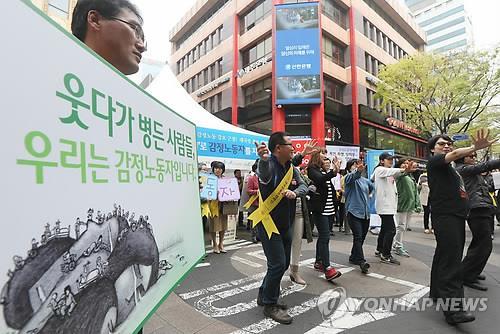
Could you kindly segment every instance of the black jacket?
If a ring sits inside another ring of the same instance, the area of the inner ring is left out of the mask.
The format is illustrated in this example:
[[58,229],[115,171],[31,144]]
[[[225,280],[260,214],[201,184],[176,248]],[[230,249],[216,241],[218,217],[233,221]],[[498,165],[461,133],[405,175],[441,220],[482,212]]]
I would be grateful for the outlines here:
[[484,209],[493,209],[494,207],[492,199],[489,193],[489,186],[485,177],[480,174],[499,168],[500,168],[500,160],[490,160],[490,161],[473,165],[468,165],[461,163],[457,163],[455,168],[462,177],[469,197],[469,207],[471,210],[483,208]]
[[[280,164],[274,155],[271,155],[269,159],[266,161],[259,159],[257,171],[256,173],[259,177],[259,190],[264,201],[269,197],[284,177],[291,165],[289,161],[284,167]],[[280,233],[284,233],[290,228],[293,223],[295,212],[295,200],[290,200],[286,198],[282,198],[279,203],[271,212],[271,216],[276,226]],[[307,192],[307,188],[298,171],[295,167],[293,170],[293,178],[297,184],[293,188],[297,196],[304,196]]]
[[[321,213],[323,212],[326,205],[328,194],[328,189],[327,182],[331,182],[331,179],[337,175],[337,172],[332,170],[325,174],[323,174],[319,168],[313,167],[312,166],[308,168],[308,176],[315,185],[317,189],[316,195],[311,197],[309,208],[312,212]],[[336,200],[336,192],[332,182],[333,199]]]

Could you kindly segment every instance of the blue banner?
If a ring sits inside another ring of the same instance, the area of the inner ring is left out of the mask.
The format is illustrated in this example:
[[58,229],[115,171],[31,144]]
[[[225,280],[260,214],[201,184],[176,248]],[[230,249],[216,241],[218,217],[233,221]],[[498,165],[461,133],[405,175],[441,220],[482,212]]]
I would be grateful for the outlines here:
[[393,154],[394,156],[395,152],[393,148],[388,150],[373,150],[367,151],[367,153],[365,159],[365,163],[367,167],[368,178],[371,179],[371,177],[375,168],[379,163],[379,156],[384,152],[388,152]]
[[256,148],[254,142],[268,142],[268,136],[263,136],[249,135],[240,133],[197,127],[197,140],[198,156],[203,157],[215,157],[221,159],[234,159],[253,160],[257,159]]
[[308,3],[286,4],[276,5],[276,25],[275,38],[276,58],[275,70],[276,104],[314,104],[321,103],[321,55],[319,21],[319,4],[315,2]]

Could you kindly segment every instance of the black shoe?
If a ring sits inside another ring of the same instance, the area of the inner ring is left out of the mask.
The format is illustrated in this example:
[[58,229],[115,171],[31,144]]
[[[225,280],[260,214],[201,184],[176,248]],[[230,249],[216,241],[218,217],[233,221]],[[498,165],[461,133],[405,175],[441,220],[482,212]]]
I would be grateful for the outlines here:
[[334,231],[330,231],[330,236],[335,236],[335,232]]
[[478,282],[464,282],[463,285],[476,290],[483,291],[487,291],[488,289],[487,287],[482,285]]
[[455,313],[447,315],[446,316],[446,322],[451,325],[455,325],[460,323],[464,323],[471,322],[475,320],[475,318],[470,312],[460,311]]
[[485,280],[486,278],[486,276],[482,274],[479,274],[477,277],[478,280]]
[[266,305],[263,312],[265,316],[270,318],[279,323],[284,324],[291,324],[293,320],[293,319],[286,311],[282,309],[277,305],[276,304],[274,305]]
[[254,236],[252,236],[252,242],[254,243],[258,243],[258,241],[256,237]]
[[359,264],[361,271],[363,274],[367,274],[370,267],[370,264],[366,262],[363,262]]

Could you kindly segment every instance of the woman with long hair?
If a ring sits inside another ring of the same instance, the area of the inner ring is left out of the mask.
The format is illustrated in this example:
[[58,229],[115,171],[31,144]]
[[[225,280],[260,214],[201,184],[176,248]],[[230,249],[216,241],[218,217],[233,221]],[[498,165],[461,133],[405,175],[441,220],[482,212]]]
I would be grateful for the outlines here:
[[330,223],[333,219],[334,212],[334,203],[335,189],[332,182],[332,178],[336,176],[340,169],[340,161],[336,160],[333,166],[330,160],[325,154],[319,152],[312,155],[308,167],[308,176],[313,182],[317,189],[316,198],[310,202],[315,224],[316,224],[319,235],[316,246],[316,262],[314,266],[315,269],[324,273],[327,280],[330,281],[341,276],[340,272],[330,265],[329,245],[330,237]]

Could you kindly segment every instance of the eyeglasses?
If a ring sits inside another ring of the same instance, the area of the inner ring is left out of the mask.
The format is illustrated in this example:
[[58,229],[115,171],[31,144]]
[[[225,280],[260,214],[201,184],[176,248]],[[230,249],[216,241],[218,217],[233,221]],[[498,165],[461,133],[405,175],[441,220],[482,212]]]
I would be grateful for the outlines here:
[[109,20],[113,20],[121,22],[128,25],[129,27],[133,29],[135,34],[136,38],[142,42],[143,42],[145,49],[147,45],[145,38],[144,32],[141,25],[129,22],[125,20],[115,17],[110,17]]
[[438,142],[435,144],[442,147],[447,146],[451,147],[453,146],[453,142],[445,141],[447,142],[441,141],[443,142]]

